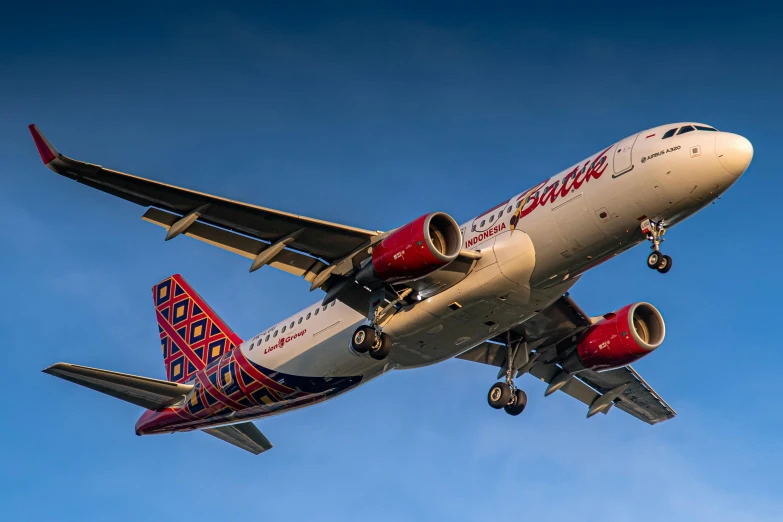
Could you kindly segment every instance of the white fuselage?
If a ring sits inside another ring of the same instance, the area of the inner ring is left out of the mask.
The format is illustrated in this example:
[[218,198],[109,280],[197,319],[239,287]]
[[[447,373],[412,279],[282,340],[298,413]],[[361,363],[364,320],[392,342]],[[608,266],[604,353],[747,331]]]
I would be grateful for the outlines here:
[[743,172],[742,161],[733,156],[742,137],[728,133],[698,130],[662,139],[665,131],[691,124],[670,124],[640,132],[568,168],[531,189],[520,194],[462,225],[463,248],[482,253],[469,275],[455,285],[395,314],[383,327],[395,342],[390,357],[380,362],[350,349],[351,334],[366,317],[338,301],[324,307],[317,303],[297,313],[244,342],[240,348],[246,357],[260,366],[293,375],[319,377],[363,376],[362,383],[393,368],[413,368],[449,359],[510,328],[523,323],[560,297],[586,270],[646,240],[639,223],[645,218],[664,219],[672,226],[705,206],[731,186]]

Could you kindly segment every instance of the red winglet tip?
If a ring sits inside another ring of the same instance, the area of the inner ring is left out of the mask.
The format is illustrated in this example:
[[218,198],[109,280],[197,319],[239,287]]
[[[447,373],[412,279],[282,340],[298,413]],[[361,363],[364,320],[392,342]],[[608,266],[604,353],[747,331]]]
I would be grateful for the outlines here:
[[30,124],[28,127],[31,133],[42,160],[47,165],[59,156],[56,150],[40,132],[34,124]]

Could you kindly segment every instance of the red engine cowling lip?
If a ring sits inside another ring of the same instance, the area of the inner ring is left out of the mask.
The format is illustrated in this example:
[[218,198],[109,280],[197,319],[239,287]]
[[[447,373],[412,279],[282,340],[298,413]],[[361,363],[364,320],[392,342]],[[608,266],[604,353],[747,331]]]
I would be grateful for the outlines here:
[[[385,282],[397,282],[421,278],[453,261],[459,254],[462,243],[462,238],[459,226],[453,218],[447,214],[439,212],[424,215],[392,232],[373,248],[372,259],[372,269],[374,277]],[[436,218],[445,220],[447,225],[456,236],[456,240],[452,242],[450,251],[444,253],[439,251],[433,244],[429,232],[431,221]]]
[[[445,264],[449,263],[457,258],[461,249],[461,246],[463,241],[458,223],[448,214],[441,212],[435,212],[426,216],[423,225],[423,231],[424,239],[431,254]],[[437,250],[433,244],[430,234],[428,233],[431,221],[436,217],[449,220],[451,226],[459,233],[459,239],[456,243],[457,248],[452,251],[452,252],[445,254]]]
[[[662,342],[665,336],[665,325],[659,312],[653,305],[643,302],[628,305],[606,316],[587,330],[578,341],[577,350],[578,357],[584,367],[594,370],[603,370],[621,367],[633,363],[656,349]],[[634,314],[642,306],[642,312],[647,314],[647,320],[655,320],[652,342],[648,343],[640,337],[633,323]]]

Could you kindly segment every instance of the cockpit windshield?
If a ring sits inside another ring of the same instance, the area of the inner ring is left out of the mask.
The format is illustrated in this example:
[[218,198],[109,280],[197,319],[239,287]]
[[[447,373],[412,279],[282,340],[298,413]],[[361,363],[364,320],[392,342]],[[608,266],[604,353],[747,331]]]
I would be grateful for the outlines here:
[[682,127],[670,129],[663,134],[662,139],[666,139],[676,135],[684,134],[689,132],[696,131],[704,131],[717,132],[717,129],[708,126],[700,125],[686,125]]

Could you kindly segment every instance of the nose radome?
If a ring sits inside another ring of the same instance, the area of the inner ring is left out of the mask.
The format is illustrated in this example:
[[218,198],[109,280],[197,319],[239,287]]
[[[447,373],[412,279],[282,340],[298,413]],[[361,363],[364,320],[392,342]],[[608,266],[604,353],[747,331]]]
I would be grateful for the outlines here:
[[738,177],[742,175],[748,167],[753,157],[753,148],[751,143],[744,137],[736,134],[721,132],[716,134],[716,153],[722,166],[731,174]]

